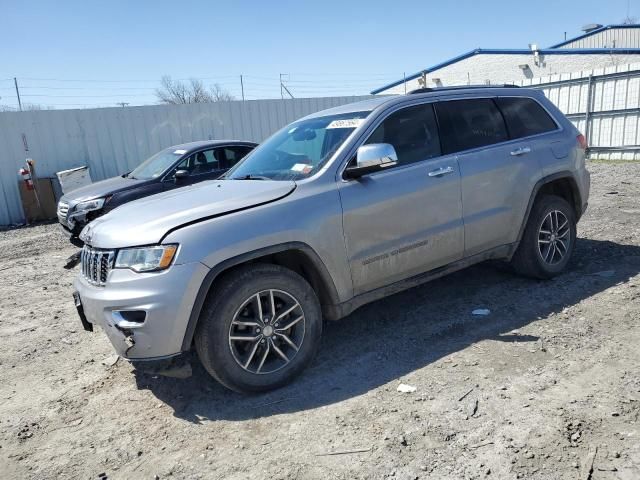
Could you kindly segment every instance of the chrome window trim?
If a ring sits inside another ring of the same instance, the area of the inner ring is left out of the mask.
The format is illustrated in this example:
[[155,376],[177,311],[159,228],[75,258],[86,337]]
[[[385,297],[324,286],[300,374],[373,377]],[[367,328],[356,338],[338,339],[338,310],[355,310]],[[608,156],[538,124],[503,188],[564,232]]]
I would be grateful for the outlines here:
[[[526,98],[537,102],[553,120],[556,125],[557,129],[525,137],[521,137],[483,146],[445,154],[441,152],[440,156],[429,158],[415,164],[445,157],[462,155],[483,149],[506,145],[528,139],[534,139],[541,136],[562,132],[564,128],[548,108],[539,101],[534,96],[513,94],[504,95],[488,94],[480,95],[467,92],[454,95],[446,95],[412,99],[394,104],[380,112],[378,117],[372,120],[358,139],[354,140],[348,151],[340,161],[341,164],[336,175],[336,180],[346,183],[358,180],[344,178],[344,173],[349,161],[355,154],[358,148],[365,143],[379,125],[392,114],[399,110],[413,106],[448,101],[458,101],[468,99]],[[387,172],[400,168],[399,165],[388,168]],[[435,112],[438,123],[438,134],[440,137],[440,127],[436,112]],[[370,176],[375,175],[383,172],[375,172],[367,175]],[[502,112],[496,102],[496,107]],[[505,119],[505,127],[508,128]]]

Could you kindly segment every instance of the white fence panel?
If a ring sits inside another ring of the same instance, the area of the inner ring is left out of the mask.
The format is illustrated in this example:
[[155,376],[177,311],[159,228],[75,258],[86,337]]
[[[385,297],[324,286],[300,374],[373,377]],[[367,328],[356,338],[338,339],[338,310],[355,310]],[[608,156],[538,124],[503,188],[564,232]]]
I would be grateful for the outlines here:
[[640,160],[640,63],[579,72],[569,75],[555,75],[521,82],[522,86],[541,89],[550,100],[586,135],[593,156],[601,158],[618,158],[628,160]]

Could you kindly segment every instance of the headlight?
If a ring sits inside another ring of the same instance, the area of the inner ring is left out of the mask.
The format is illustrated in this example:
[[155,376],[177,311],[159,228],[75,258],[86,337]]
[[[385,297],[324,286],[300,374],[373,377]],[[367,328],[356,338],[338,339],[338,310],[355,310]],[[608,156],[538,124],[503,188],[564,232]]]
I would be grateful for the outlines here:
[[174,257],[178,247],[177,245],[162,245],[160,246],[129,248],[120,250],[117,256],[115,264],[115,268],[128,268],[137,272],[147,272],[161,270],[165,269],[169,267]]
[[105,198],[99,198],[79,203],[74,208],[74,213],[79,213],[91,211],[100,209],[104,206]]

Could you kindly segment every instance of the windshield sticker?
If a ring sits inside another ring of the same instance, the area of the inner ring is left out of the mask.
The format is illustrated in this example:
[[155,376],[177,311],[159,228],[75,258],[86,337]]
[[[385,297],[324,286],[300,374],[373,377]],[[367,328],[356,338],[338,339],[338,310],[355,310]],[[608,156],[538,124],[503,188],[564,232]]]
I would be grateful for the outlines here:
[[310,172],[313,168],[313,166],[307,164],[297,163],[298,164],[294,164],[291,168],[292,171],[298,172],[306,174]]
[[330,123],[326,128],[326,129],[349,128],[356,128],[361,125],[365,120],[361,118],[352,118],[354,119],[349,119],[335,120]]
[[186,150],[182,149],[178,149],[177,151],[176,149],[173,153],[177,155],[182,155],[186,153]]

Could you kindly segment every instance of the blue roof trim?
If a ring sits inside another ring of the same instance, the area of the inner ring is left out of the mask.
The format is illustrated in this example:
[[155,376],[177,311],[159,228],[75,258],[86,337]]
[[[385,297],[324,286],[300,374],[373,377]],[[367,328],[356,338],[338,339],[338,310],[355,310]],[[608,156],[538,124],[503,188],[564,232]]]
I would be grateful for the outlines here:
[[376,94],[380,92],[404,83],[406,81],[412,80],[418,78],[424,73],[429,73],[475,55],[481,52],[481,49],[475,49],[441,63],[405,77],[405,78],[399,80],[374,90],[369,93]]
[[[419,77],[424,73],[430,73],[478,54],[504,54],[508,55],[513,54],[530,54],[533,52],[529,49],[475,49],[441,63],[407,76],[404,78],[386,85],[369,92],[373,95],[402,84],[406,81],[410,81]],[[537,51],[542,55],[570,55],[593,54],[640,54],[640,48],[618,48],[614,49],[604,48],[591,48],[589,49],[542,49]]]
[[598,28],[586,33],[551,46],[549,48],[555,49],[576,41],[580,40],[601,32],[611,29],[634,28],[640,28],[640,24],[633,24],[629,25],[619,24],[614,24],[612,25],[608,25]]
[[[640,48],[592,48],[576,49],[571,48],[567,49],[539,49],[538,52],[542,55],[567,55],[596,54],[640,54]],[[530,54],[533,52],[529,49],[479,49],[474,52],[481,54]]]

